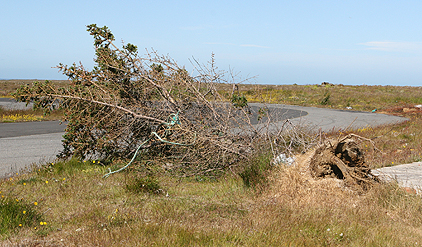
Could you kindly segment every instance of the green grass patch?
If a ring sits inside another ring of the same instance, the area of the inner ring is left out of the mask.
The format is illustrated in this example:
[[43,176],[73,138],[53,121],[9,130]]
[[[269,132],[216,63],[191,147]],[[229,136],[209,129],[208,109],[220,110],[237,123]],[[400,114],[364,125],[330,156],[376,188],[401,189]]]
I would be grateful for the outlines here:
[[271,163],[272,155],[268,152],[262,152],[254,156],[247,165],[243,169],[239,174],[243,181],[244,185],[248,188],[261,189],[265,188],[268,184],[268,177],[269,173],[273,167]]
[[90,173],[98,174],[105,173],[106,169],[103,165],[101,161],[93,160],[82,160],[75,158],[73,158],[68,161],[60,161],[46,164],[42,169],[38,169],[38,174],[41,176],[50,176],[54,175],[61,176],[75,176],[75,174],[81,173],[92,174]]
[[34,203],[29,203],[24,201],[24,200],[9,196],[2,195],[0,199],[0,234],[4,236],[9,234],[18,232],[18,230],[22,228],[35,227],[39,225],[43,226],[44,222],[40,213],[36,209]]
[[131,176],[131,177],[126,183],[126,189],[131,192],[136,193],[143,193],[158,194],[162,193],[162,190],[157,179],[152,176],[147,176],[143,177],[139,176]]

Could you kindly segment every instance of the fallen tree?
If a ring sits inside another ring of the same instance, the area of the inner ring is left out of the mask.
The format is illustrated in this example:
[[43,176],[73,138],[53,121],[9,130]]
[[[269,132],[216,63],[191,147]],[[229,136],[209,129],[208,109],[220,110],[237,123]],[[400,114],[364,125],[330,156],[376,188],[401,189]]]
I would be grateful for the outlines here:
[[[181,171],[184,176],[209,173],[227,168],[246,157],[246,153],[251,150],[251,144],[258,135],[251,123],[246,99],[236,91],[234,85],[231,93],[220,93],[216,88],[217,83],[236,83],[234,76],[227,78],[226,74],[216,68],[213,55],[208,67],[195,63],[197,75],[193,76],[169,57],[159,55],[154,51],[148,52],[144,57],[140,57],[136,46],[129,43],[120,48],[114,45],[114,36],[107,27],[98,27],[94,23],[86,28],[94,39],[95,55],[95,67],[90,71],[84,68],[82,64],[69,66],[60,64],[56,67],[72,81],[68,87],[55,87],[47,81],[43,82],[36,82],[31,86],[23,86],[13,95],[18,101],[33,102],[36,108],[41,108],[48,112],[56,108],[64,109],[64,119],[67,123],[66,132],[64,136],[62,157],[76,156],[85,159],[93,158],[107,160],[118,158],[126,158],[136,150],[145,159],[171,166],[173,170]],[[230,130],[237,128],[236,133]]]

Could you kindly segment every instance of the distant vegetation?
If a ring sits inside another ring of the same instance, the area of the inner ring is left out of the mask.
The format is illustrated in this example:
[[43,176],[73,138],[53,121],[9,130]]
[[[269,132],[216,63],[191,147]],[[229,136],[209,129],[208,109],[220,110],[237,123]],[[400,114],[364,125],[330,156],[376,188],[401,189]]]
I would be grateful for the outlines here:
[[[23,80],[0,80],[0,97],[10,97],[11,99],[12,95],[11,94],[15,92],[19,88],[23,85],[32,85],[32,83],[40,80],[32,80],[27,79]],[[67,80],[50,80],[52,84],[53,84],[57,86],[62,86],[71,82]]]
[[[248,102],[262,102],[280,104],[307,106],[326,108],[361,111],[371,111],[376,109],[379,112],[389,111],[394,108],[418,105],[422,104],[422,87],[398,86],[375,86],[327,85],[267,85],[239,84],[239,94],[234,95],[235,99],[244,99]],[[0,80],[0,97],[12,97],[11,93],[15,92],[21,85],[32,85],[33,80]],[[216,84],[218,91],[223,94],[230,94],[232,87],[228,84]],[[56,86],[70,85],[70,81],[53,81],[50,82]],[[60,119],[60,115],[56,115],[47,119]],[[40,118],[43,114],[40,111],[36,116]],[[33,114],[29,110],[26,114]]]
[[339,109],[348,109],[360,111],[371,111],[375,109],[382,111],[399,106],[422,104],[422,87],[398,86],[364,86],[335,85],[330,85],[241,85],[240,90],[246,97],[249,102],[263,102],[293,105],[308,106]]

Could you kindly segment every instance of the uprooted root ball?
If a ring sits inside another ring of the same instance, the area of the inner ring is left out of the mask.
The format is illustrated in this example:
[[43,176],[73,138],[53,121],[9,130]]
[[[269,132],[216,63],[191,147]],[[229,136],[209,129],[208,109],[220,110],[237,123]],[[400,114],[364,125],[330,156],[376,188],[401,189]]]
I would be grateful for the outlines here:
[[369,141],[369,140],[356,135],[350,134],[338,140],[327,140],[317,147],[311,157],[309,167],[311,174],[314,178],[320,178],[331,177],[340,179],[344,179],[345,185],[360,190],[368,190],[374,183],[379,182],[378,178],[372,175],[369,167],[365,162],[363,153],[359,148],[357,140],[363,139]]

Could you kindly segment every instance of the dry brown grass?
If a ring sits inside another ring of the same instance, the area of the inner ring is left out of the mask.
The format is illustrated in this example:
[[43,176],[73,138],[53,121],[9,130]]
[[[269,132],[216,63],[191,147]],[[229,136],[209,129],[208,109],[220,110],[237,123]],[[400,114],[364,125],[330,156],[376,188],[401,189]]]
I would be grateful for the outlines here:
[[67,163],[57,163],[28,174],[24,174],[1,182],[0,187],[1,195],[11,196],[29,203],[37,202],[36,209],[41,212],[47,225],[21,229],[17,234],[2,236],[4,244],[21,244],[51,246],[254,246],[411,246],[420,244],[422,237],[422,201],[420,196],[407,193],[395,184],[381,184],[372,188],[367,194],[360,194],[343,186],[342,181],[334,179],[313,179],[304,165],[307,157],[301,157],[296,167],[280,167],[272,169],[269,186],[265,190],[255,191],[244,186],[238,175],[228,174],[218,179],[212,179],[201,177],[179,180],[163,174],[158,179],[162,192],[158,194],[134,193],[125,189],[125,185],[134,180],[130,173],[120,173],[106,179],[102,178],[107,168],[89,162],[85,163],[73,160]]
[[[365,152],[365,158],[372,168],[376,168],[422,161],[422,133],[421,129],[422,123],[422,113],[421,111],[406,113],[401,112],[399,115],[407,117],[411,120],[404,123],[390,126],[382,126],[375,128],[370,127],[358,129],[353,131],[340,134],[345,134],[353,132],[367,138],[373,139],[376,147],[380,149],[380,151],[374,149],[370,144],[365,143],[361,145]],[[398,111],[396,107],[394,111]]]
[[306,171],[306,167],[298,166],[282,170],[274,176],[271,188],[262,198],[261,207],[252,215],[258,219],[259,228],[265,231],[278,231],[282,233],[282,228],[286,236],[275,238],[274,245],[279,241],[288,245],[311,246],[403,246],[420,244],[422,218],[415,215],[420,215],[422,205],[420,197],[408,194],[393,184],[381,184],[373,188],[366,194],[359,194],[346,188],[340,180],[334,179],[322,179],[314,180]]

